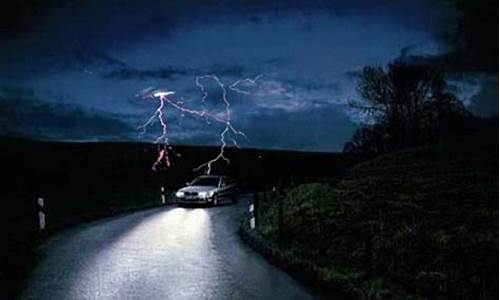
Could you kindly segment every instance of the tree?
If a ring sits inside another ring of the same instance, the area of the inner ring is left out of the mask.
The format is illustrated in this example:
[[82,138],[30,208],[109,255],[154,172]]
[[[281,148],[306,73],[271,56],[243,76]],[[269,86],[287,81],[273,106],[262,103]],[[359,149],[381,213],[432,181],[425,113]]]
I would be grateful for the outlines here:
[[374,125],[359,129],[345,147],[345,152],[379,153],[421,144],[441,135],[452,128],[457,121],[464,118],[467,113],[461,102],[452,93],[448,91],[446,82],[439,71],[429,66],[413,64],[400,61],[396,61],[388,65],[387,69],[371,66],[366,67],[362,70],[358,84],[358,90],[362,98],[348,102],[352,108],[372,121]]

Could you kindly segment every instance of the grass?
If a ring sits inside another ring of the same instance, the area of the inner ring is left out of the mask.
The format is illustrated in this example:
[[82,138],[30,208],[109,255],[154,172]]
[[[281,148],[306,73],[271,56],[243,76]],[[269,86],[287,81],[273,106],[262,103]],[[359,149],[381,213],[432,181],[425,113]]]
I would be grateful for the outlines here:
[[300,185],[284,192],[281,200],[284,208],[281,233],[278,224],[278,203],[275,199],[260,203],[258,229],[252,233],[246,226],[242,228],[251,244],[286,269],[321,286],[324,291],[340,289],[352,298],[363,299],[496,299],[498,292],[498,151],[497,129],[490,132],[477,132],[468,136],[457,136],[432,145],[389,154],[361,163],[352,168],[348,175],[339,180],[327,179],[322,182]]

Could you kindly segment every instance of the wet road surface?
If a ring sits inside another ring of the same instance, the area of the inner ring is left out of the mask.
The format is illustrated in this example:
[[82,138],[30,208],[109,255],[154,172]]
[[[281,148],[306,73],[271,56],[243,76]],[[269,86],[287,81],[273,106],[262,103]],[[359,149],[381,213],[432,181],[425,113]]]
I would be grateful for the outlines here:
[[240,241],[237,232],[241,215],[247,208],[248,198],[243,196],[237,204],[210,208],[181,208],[173,206],[147,210],[123,216],[97,221],[66,230],[52,237],[37,250],[43,258],[32,273],[21,299],[312,299],[310,292],[285,273],[272,266]]

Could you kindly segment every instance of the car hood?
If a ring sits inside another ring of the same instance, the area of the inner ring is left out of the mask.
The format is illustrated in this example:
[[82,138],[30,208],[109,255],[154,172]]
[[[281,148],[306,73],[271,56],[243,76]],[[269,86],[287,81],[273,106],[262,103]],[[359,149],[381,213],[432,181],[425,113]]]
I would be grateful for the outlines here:
[[217,189],[217,187],[213,186],[189,186],[180,189],[179,192],[207,192],[212,191]]

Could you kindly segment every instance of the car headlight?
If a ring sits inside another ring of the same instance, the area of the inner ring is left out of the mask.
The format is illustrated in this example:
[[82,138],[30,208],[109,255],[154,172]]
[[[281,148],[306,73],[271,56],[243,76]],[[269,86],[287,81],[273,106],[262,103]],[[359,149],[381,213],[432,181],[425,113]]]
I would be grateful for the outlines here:
[[210,191],[208,192],[200,192],[199,195],[200,197],[205,198],[209,198],[213,196],[214,195],[214,191]]
[[175,196],[180,198],[181,197],[185,196],[184,195],[184,193],[179,191],[175,193]]

